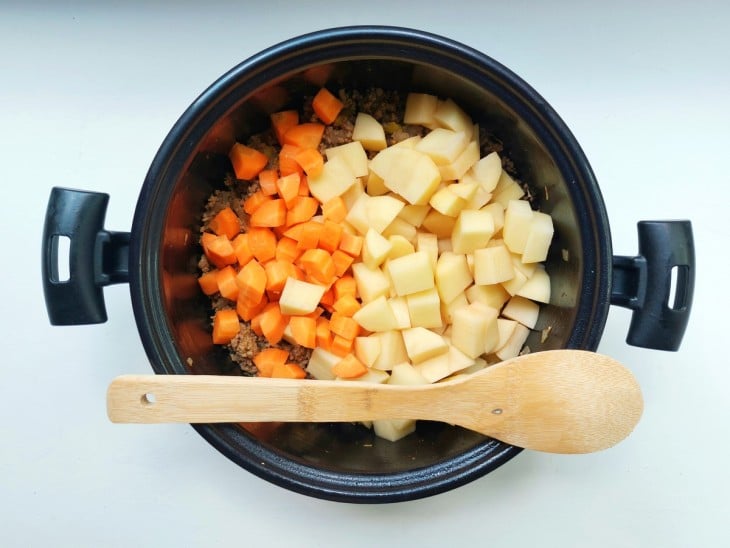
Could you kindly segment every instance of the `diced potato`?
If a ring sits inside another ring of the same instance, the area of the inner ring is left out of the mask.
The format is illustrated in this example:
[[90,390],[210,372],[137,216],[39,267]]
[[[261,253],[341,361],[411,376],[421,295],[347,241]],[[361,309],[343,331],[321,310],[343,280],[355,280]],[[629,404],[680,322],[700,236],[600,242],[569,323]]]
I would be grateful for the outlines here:
[[512,296],[502,311],[502,316],[506,318],[515,320],[527,327],[531,329],[536,325],[539,313],[539,305],[529,299],[519,296]]
[[492,192],[496,188],[502,172],[502,166],[501,159],[497,152],[492,152],[479,160],[471,169],[472,174],[486,192]]
[[356,176],[344,159],[340,157],[326,162],[318,175],[308,177],[308,184],[311,194],[322,203],[324,203],[335,197],[340,196],[346,192],[356,181]]
[[434,117],[438,103],[438,99],[436,96],[422,93],[409,93],[406,99],[406,103],[404,115],[404,123],[409,124],[422,125],[427,127],[431,127],[435,125],[436,121]]
[[454,163],[460,155],[466,148],[469,143],[470,134],[464,131],[455,131],[443,128],[437,128],[427,133],[416,145],[414,149],[429,156],[437,166],[443,166]]
[[391,245],[391,250],[388,256],[389,259],[393,259],[416,252],[412,243],[405,237],[399,234],[394,234],[387,237]]
[[397,216],[415,227],[419,227],[422,223],[431,208],[428,204],[424,205],[417,205],[408,204],[407,203]]
[[383,179],[386,187],[404,198],[411,204],[422,205],[426,204],[442,180],[437,166],[429,156],[418,151],[404,146],[399,147],[391,146],[379,152],[370,162],[371,169]]
[[386,195],[370,197],[366,204],[367,219],[370,227],[381,233],[391,224],[405,205],[402,201],[392,196]]
[[521,269],[515,268],[513,277],[506,281],[500,283],[500,285],[512,296],[516,295],[522,287],[526,282],[528,278]]
[[282,314],[287,315],[304,315],[313,312],[317,307],[326,289],[324,286],[314,284],[289,277],[286,281],[279,300],[279,304]]
[[508,249],[514,253],[521,254],[523,253],[527,239],[529,233],[534,212],[531,208],[529,202],[522,200],[510,200],[505,208],[503,234],[504,242]]
[[421,228],[424,229],[440,238],[446,238],[451,236],[456,222],[455,218],[444,215],[438,211],[432,209],[423,220]]
[[519,355],[529,335],[530,331],[529,329],[520,323],[518,323],[515,328],[512,334],[505,345],[500,349],[495,352],[498,358],[502,360],[506,360],[515,357]]
[[487,247],[474,251],[474,277],[476,285],[489,285],[496,284],[510,280],[515,276],[515,272],[509,250],[503,245]]
[[354,351],[355,355],[362,363],[368,367],[372,367],[380,354],[381,350],[381,343],[379,337],[368,336],[366,337],[361,336],[355,338],[354,345]]
[[417,135],[412,136],[392,144],[391,147],[397,147],[415,149],[415,147],[421,139],[421,136]]
[[374,172],[370,168],[369,170],[368,176],[366,179],[366,191],[371,197],[388,194],[389,190],[385,185],[384,180]]
[[396,329],[397,325],[396,319],[390,306],[385,296],[381,296],[363,305],[352,317],[361,327],[368,331],[375,332],[379,332],[390,331]]
[[396,364],[408,361],[408,357],[400,330],[393,330],[384,332],[376,333],[370,336],[379,338],[380,342],[381,351],[372,367],[377,369],[389,371]]
[[454,180],[459,179],[474,165],[479,161],[479,144],[475,141],[470,141],[464,149],[454,161],[448,164],[439,166],[440,173],[443,180]]
[[406,299],[411,320],[412,327],[440,328],[443,324],[440,308],[440,298],[435,287],[431,289],[408,295]]
[[469,303],[477,302],[481,302],[493,308],[500,309],[510,299],[511,295],[500,285],[486,285],[488,286],[473,285],[466,290],[465,294]]
[[335,376],[332,371],[332,368],[343,358],[334,354],[319,347],[316,347],[312,352],[310,358],[306,367],[306,371],[313,377],[320,380],[334,380]]
[[473,131],[473,123],[471,119],[451,98],[443,100],[439,100],[434,115],[435,120],[443,127],[457,131],[464,131],[470,138]]
[[420,292],[435,287],[434,274],[430,264],[429,256],[424,252],[419,251],[412,254],[388,261],[387,270],[392,284],[395,291],[398,296],[402,296]]
[[[469,200],[465,209],[471,209],[476,210],[481,209],[487,205],[492,198],[492,193],[484,190],[481,186],[478,186],[477,190],[470,200]],[[467,184],[467,179],[465,178],[461,178],[462,184]],[[468,184],[475,184],[470,182]]]
[[487,332],[490,323],[495,323],[499,312],[480,303],[475,303],[466,307],[457,309],[453,314],[451,343],[462,352],[471,358],[475,358],[481,355],[485,352],[485,339]]
[[348,210],[345,221],[355,228],[361,235],[365,235],[370,227],[368,215],[368,210],[367,205],[370,200],[375,198],[369,196],[367,193],[361,193],[350,207]]
[[435,271],[439,253],[438,244],[438,238],[434,233],[418,232],[417,234],[415,247],[416,251],[422,251],[428,254],[432,269]]
[[479,184],[475,182],[460,182],[456,183],[453,183],[448,186],[449,191],[467,201],[467,205],[473,197],[479,188]]
[[401,330],[411,328],[411,323],[410,316],[406,299],[405,297],[393,297],[388,300],[391,308],[396,319],[396,328]]
[[335,380],[346,382],[362,382],[374,384],[384,384],[388,382],[390,375],[386,371],[370,368],[369,368],[367,372],[359,377],[345,379],[337,377]]
[[497,320],[498,336],[498,341],[495,347],[495,351],[498,351],[504,347],[514,332],[518,323],[517,321],[499,317]]
[[372,426],[375,434],[379,437],[389,441],[394,442],[399,440],[414,432],[416,428],[416,421],[411,419],[379,419],[372,422]]
[[350,168],[353,174],[357,177],[365,177],[369,174],[368,163],[368,158],[362,143],[356,140],[344,144],[325,149],[325,154],[327,161],[331,161],[334,157],[342,157]]
[[522,263],[532,263],[541,262],[546,259],[554,231],[552,219],[550,215],[540,212],[534,212],[532,218],[522,254]]
[[468,267],[465,255],[450,252],[446,252],[441,254],[438,260],[435,275],[436,286],[441,299],[444,303],[449,303],[473,283],[473,279]]
[[429,381],[419,373],[413,365],[407,362],[405,362],[394,365],[387,383],[395,385],[418,385],[429,384]]
[[389,238],[392,236],[398,235],[403,237],[409,242],[415,242],[417,233],[417,229],[406,221],[397,217],[382,231],[383,236]]
[[534,273],[537,267],[537,263],[522,263],[521,255],[512,253],[510,254],[512,262],[514,268],[522,273],[525,277],[529,279]]
[[361,112],[357,114],[353,130],[352,139],[360,142],[365,150],[374,151],[379,151],[386,148],[387,144],[383,127],[375,118],[368,114]]
[[527,280],[516,294],[534,301],[545,303],[549,303],[551,292],[551,285],[549,276],[542,265],[534,271],[532,276]]
[[366,234],[364,239],[362,251],[362,260],[368,267],[373,268],[379,267],[389,255],[392,249],[392,245],[389,240],[385,238],[374,229],[370,228]]
[[479,210],[464,210],[460,212],[453,229],[451,238],[454,252],[459,253],[471,253],[478,249],[485,247],[494,233],[494,223],[490,212]]
[[438,251],[440,255],[446,252],[452,252],[453,248],[451,238],[442,238],[438,240]]
[[481,358],[475,358],[474,364],[460,371],[459,374],[463,374],[468,375],[479,371],[487,367],[487,363],[485,359]]
[[504,225],[504,210],[503,206],[499,203],[488,203],[478,208],[484,211],[488,211],[492,216],[493,221],[494,225],[494,230],[495,234],[502,230]]
[[493,192],[492,201],[500,203],[505,209],[510,200],[520,200],[525,194],[524,190],[522,188],[507,172],[503,170],[497,185]]
[[[365,186],[361,179],[357,178],[354,184],[344,193],[341,196],[345,204],[347,210],[349,211],[360,196],[365,193]],[[311,220],[315,220],[314,216]]]
[[499,334],[497,322],[499,315],[499,310],[488,306],[481,302],[477,302],[470,305],[470,307],[474,309],[480,314],[487,318],[487,325],[483,340],[483,353],[487,354],[494,351],[499,341]]
[[430,383],[434,383],[446,377],[451,374],[449,352],[433,357],[413,366],[416,371]]
[[423,327],[417,327],[403,330],[402,335],[408,356],[413,364],[417,364],[433,357],[447,352],[449,348],[443,337]]
[[464,292],[461,292],[453,299],[449,303],[441,302],[441,312],[443,320],[448,324],[453,323],[453,314],[455,310],[469,305],[469,302]]
[[389,294],[390,286],[390,281],[383,271],[379,268],[371,268],[363,263],[355,262],[352,266],[353,276],[356,282],[358,294],[364,304],[368,303],[381,296],[385,296]]
[[443,215],[451,217],[456,217],[467,204],[467,200],[464,199],[451,192],[447,186],[436,191],[431,197],[428,204],[435,210]]

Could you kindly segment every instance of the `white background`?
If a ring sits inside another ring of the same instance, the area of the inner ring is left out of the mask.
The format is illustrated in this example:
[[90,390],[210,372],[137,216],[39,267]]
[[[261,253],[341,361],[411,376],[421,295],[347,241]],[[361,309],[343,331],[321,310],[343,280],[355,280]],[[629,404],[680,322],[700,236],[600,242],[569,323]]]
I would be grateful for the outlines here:
[[[129,3],[112,9],[99,4],[0,4],[0,180],[2,187],[0,229],[10,247],[4,251],[0,416],[0,546],[436,546],[440,545],[646,547],[728,546],[730,366],[722,353],[727,343],[728,134],[730,123],[730,4],[719,2],[559,2],[422,1],[417,5],[398,1],[280,3],[268,2]],[[600,349],[632,368],[644,390],[646,411],[637,429],[626,441],[603,453],[571,457],[525,452],[495,472],[454,491],[416,502],[361,507],[312,499],[268,484],[229,462],[186,425],[135,426],[110,424],[105,415],[106,384],[119,373],[150,372],[134,323],[127,285],[105,290],[110,321],[103,325],[62,328],[48,325],[40,283],[40,239],[47,198],[53,184],[111,193],[106,227],[128,231],[143,178],[163,138],[187,105],[222,73],[259,50],[294,35],[324,27],[365,23],[393,24],[430,30],[467,43],[506,64],[536,88],[566,121],[586,151],[605,195],[616,254],[634,254],[637,220],[687,218],[693,220],[699,264],[692,322],[678,354],[631,348],[623,342],[631,313],[612,308]]]

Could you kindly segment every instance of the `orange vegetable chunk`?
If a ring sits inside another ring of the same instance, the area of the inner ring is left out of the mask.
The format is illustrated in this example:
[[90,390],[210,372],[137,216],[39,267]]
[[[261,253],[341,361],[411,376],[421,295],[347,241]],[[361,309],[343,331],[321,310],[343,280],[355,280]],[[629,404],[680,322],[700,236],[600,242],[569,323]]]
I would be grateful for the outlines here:
[[343,222],[347,215],[347,208],[343,198],[341,196],[337,196],[325,202],[322,206],[323,217],[337,223]]
[[333,282],[335,275],[335,267],[331,255],[324,249],[315,248],[306,250],[298,260],[306,274],[321,284],[328,285]]
[[316,347],[316,320],[313,318],[305,316],[291,316],[289,323],[293,337],[296,343],[304,347],[312,349]]
[[260,205],[250,217],[250,225],[253,227],[268,227],[270,228],[282,226],[286,223],[287,213],[286,205],[284,199],[272,199]]
[[217,310],[214,316],[213,325],[213,332],[212,336],[214,344],[227,344],[239,333],[240,327],[238,316],[235,310],[230,309]]
[[367,373],[368,369],[357,357],[350,353],[346,355],[337,363],[333,367],[332,371],[335,376],[340,378],[347,379],[357,378],[362,376]]
[[258,303],[253,305],[247,303],[238,298],[236,306],[236,310],[240,318],[245,321],[252,321],[252,319],[262,311],[269,302],[265,294]]
[[313,98],[312,107],[317,116],[324,124],[329,125],[334,122],[344,106],[344,104],[328,90],[323,86]]
[[319,147],[325,128],[323,124],[312,122],[308,122],[299,124],[288,129],[284,135],[284,143],[301,148],[316,149]]
[[338,312],[333,312],[330,319],[330,330],[335,334],[349,340],[353,340],[359,335],[359,324],[353,319]]
[[276,112],[271,114],[270,117],[275,134],[280,145],[284,145],[284,134],[292,127],[298,125],[299,121],[299,116],[297,110],[288,110]]
[[321,173],[324,163],[324,158],[317,148],[302,148],[294,157],[295,160],[306,174],[310,176],[315,176]]
[[302,379],[306,378],[306,373],[304,369],[296,363],[288,363],[275,365],[272,371],[272,378],[279,378]]
[[278,348],[271,347],[263,349],[253,357],[253,361],[259,371],[259,376],[266,377],[271,377],[273,370],[276,365],[282,365],[288,362],[288,351]]
[[296,154],[300,151],[300,147],[289,144],[284,144],[279,152],[279,171],[281,176],[285,176],[294,173],[303,174],[301,167],[295,160]]
[[329,319],[320,317],[316,321],[316,344],[317,346],[329,351],[331,347],[332,341],[332,334],[329,328]]
[[349,275],[345,275],[336,280],[333,286],[335,300],[338,300],[347,295],[353,296],[353,298],[357,297],[357,284],[353,276]]
[[236,178],[242,180],[252,180],[265,168],[268,163],[268,159],[266,155],[255,149],[239,143],[235,143],[229,153],[229,158],[233,166]]
[[335,274],[338,276],[343,276],[348,270],[354,262],[354,258],[346,253],[345,253],[339,249],[332,253],[332,258],[335,265]]
[[266,290],[270,292],[280,293],[283,289],[287,279],[290,277],[297,278],[296,269],[292,262],[280,259],[275,259],[266,263],[264,267],[265,269],[267,279]]
[[286,225],[291,226],[308,221],[314,216],[319,206],[319,201],[312,197],[297,195],[292,201],[286,216]]
[[225,236],[217,236],[211,233],[204,233],[201,238],[201,242],[205,254],[209,261],[215,265],[218,269],[235,263],[237,259],[231,241]]
[[264,263],[274,258],[276,254],[276,250],[277,242],[275,234],[269,228],[263,227],[251,227],[248,231],[248,244],[251,251],[254,256],[259,262]]
[[251,215],[263,204],[274,199],[270,196],[267,196],[260,188],[243,201],[243,209],[247,214]]
[[234,211],[230,207],[226,207],[219,212],[209,223],[210,229],[217,235],[224,235],[232,241],[238,233],[239,234],[241,230],[240,220]]
[[297,241],[291,238],[284,236],[278,240],[275,256],[276,260],[282,260],[294,263],[303,252],[298,248]]
[[332,253],[338,249],[341,239],[343,231],[342,226],[330,220],[325,220],[322,229],[319,240],[319,247],[331,253]]
[[245,266],[254,257],[249,245],[249,237],[247,233],[237,235],[232,244],[236,258],[240,266]]
[[297,173],[291,173],[287,175],[284,175],[277,180],[277,189],[280,197],[284,200],[287,207],[288,208],[295,198],[298,197],[298,191],[300,183],[300,175]]
[[334,334],[332,342],[330,346],[330,352],[338,356],[343,357],[352,351],[354,343],[354,340],[348,339],[341,336]]
[[270,344],[275,345],[281,341],[290,317],[282,315],[278,303],[269,303],[262,312],[258,314],[255,318],[259,318],[258,321],[262,334]]
[[352,317],[361,307],[359,301],[352,295],[347,294],[336,300],[333,305],[333,309],[337,312],[345,316]]
[[217,281],[217,270],[212,270],[202,274],[198,279],[199,284],[203,293],[209,296],[214,294],[219,291]]
[[265,169],[260,172],[258,177],[259,179],[259,185],[262,193],[266,196],[272,196],[277,193],[276,182],[279,176],[277,171],[274,169]]
[[343,231],[339,248],[352,257],[358,257],[360,254],[364,240],[362,236],[354,235]]
[[266,289],[267,279],[265,269],[257,260],[253,259],[246,264],[236,275],[236,280],[239,290],[238,300],[242,301],[245,305],[252,306],[257,305],[261,300]]
[[239,288],[236,282],[236,271],[229,265],[217,271],[216,278],[220,294],[225,298],[233,301],[237,300],[239,292]]

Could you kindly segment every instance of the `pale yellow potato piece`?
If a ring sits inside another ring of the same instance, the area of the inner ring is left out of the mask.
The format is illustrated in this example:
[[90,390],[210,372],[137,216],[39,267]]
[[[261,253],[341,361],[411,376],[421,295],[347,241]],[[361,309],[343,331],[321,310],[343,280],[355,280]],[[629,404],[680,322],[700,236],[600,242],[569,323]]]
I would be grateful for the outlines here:
[[360,336],[355,338],[354,345],[354,351],[355,355],[362,363],[368,367],[372,367],[380,354],[381,350],[381,343],[379,337],[367,336]]
[[494,191],[499,181],[502,171],[502,166],[501,159],[497,152],[491,152],[477,162],[471,169],[471,173],[485,191],[490,192]]
[[418,385],[429,384],[429,381],[418,372],[413,365],[407,362],[405,362],[394,365],[387,383],[395,385]]
[[308,177],[308,182],[310,193],[322,203],[343,194],[355,183],[357,178],[344,158],[339,157],[326,162],[318,175]]
[[391,297],[388,301],[391,308],[396,319],[396,329],[404,330],[405,329],[411,328],[411,321],[406,299],[405,297]]
[[375,198],[369,196],[367,193],[361,193],[349,208],[345,220],[349,224],[356,229],[359,234],[365,235],[370,227],[369,222],[367,205],[370,200]]
[[473,279],[468,267],[467,261],[465,255],[451,252],[445,252],[438,258],[435,274],[435,280],[437,289],[441,300],[445,303],[449,303],[473,283]]
[[399,296],[408,295],[430,289],[435,286],[434,275],[428,254],[424,252],[419,251],[412,254],[388,261],[386,268],[395,292]]
[[419,227],[422,223],[431,208],[428,204],[424,205],[418,205],[406,204],[398,215],[398,217],[404,220],[415,227]]
[[504,304],[509,300],[511,296],[501,285],[496,284],[494,285],[488,285],[484,286],[474,285],[468,288],[465,292],[466,297],[470,304],[474,302],[481,302],[489,306],[500,310]]
[[391,245],[391,250],[388,256],[389,259],[393,259],[416,252],[414,246],[407,238],[400,234],[394,234],[387,237]]
[[368,267],[373,268],[379,267],[389,255],[392,250],[392,246],[391,242],[380,234],[375,229],[370,228],[366,234],[364,239],[362,251],[362,260]]
[[397,217],[382,231],[383,236],[389,238],[392,236],[401,236],[409,242],[415,242],[417,234],[417,228],[401,218]]
[[401,333],[398,329],[390,331],[375,333],[369,336],[379,338],[381,347],[381,351],[372,367],[377,369],[390,371],[395,364],[409,361]]
[[397,322],[395,317],[386,297],[381,295],[381,296],[363,305],[352,317],[363,329],[372,332],[381,332],[394,330],[397,326]]
[[480,156],[480,152],[478,143],[474,141],[470,141],[464,149],[454,161],[448,164],[439,166],[439,171],[443,180],[453,180],[460,179],[473,166],[479,161]]
[[522,350],[531,330],[520,323],[518,323],[510,337],[504,346],[495,352],[496,356],[501,360],[506,360],[518,356]]
[[550,278],[542,265],[540,265],[533,274],[525,283],[515,295],[521,296],[537,302],[545,303],[549,303],[551,292],[551,285]]
[[522,254],[529,234],[534,213],[528,201],[523,200],[510,200],[505,208],[503,234],[503,238],[506,246],[512,253]]
[[515,277],[515,271],[510,252],[504,245],[481,248],[474,251],[474,278],[477,285],[485,286],[505,282]]
[[412,327],[440,328],[443,324],[440,307],[440,298],[435,287],[431,289],[408,295],[406,299],[411,320]]
[[378,151],[386,148],[387,144],[384,130],[382,125],[372,116],[368,114],[360,112],[356,117],[352,137],[353,141],[359,141],[365,150],[374,151]]
[[423,327],[414,327],[416,328],[404,329],[402,335],[408,356],[413,364],[417,364],[435,356],[448,352],[449,347],[443,337]]
[[438,97],[433,95],[420,93],[409,93],[406,99],[404,118],[404,123],[408,124],[421,125],[428,127],[435,125],[436,121],[434,117],[438,104]]
[[380,419],[372,421],[372,427],[376,435],[379,437],[389,441],[394,442],[399,440],[414,432],[416,428],[416,421],[411,419]]
[[371,268],[361,262],[355,262],[352,266],[353,276],[356,282],[358,293],[363,303],[368,303],[381,296],[388,296],[391,285],[387,275],[379,268]]
[[518,321],[521,324],[531,329],[536,325],[539,313],[539,305],[535,302],[523,297],[515,295],[506,304],[502,311],[502,316],[506,318]]
[[440,126],[457,131],[464,131],[467,135],[471,136],[473,132],[473,122],[469,116],[452,99],[448,98],[447,99],[438,101],[434,117]]
[[351,378],[342,378],[338,377],[334,380],[346,382],[361,382],[375,384],[384,384],[388,382],[390,376],[388,372],[376,369],[370,368],[365,374],[359,377]]
[[472,359],[485,353],[485,339],[490,323],[495,323],[499,313],[496,309],[492,309],[480,303],[476,303],[455,310],[453,314],[451,344]]
[[435,271],[436,266],[439,254],[438,243],[438,238],[435,234],[428,232],[418,232],[416,237],[415,250],[426,252],[429,256],[431,267]]
[[317,307],[326,289],[324,286],[302,281],[289,277],[286,281],[279,300],[279,304],[282,314],[287,315],[304,315],[313,312]]
[[547,257],[554,231],[552,219],[550,215],[540,212],[534,212],[532,218],[522,254],[522,263],[534,263],[544,261]]
[[[455,131],[443,128],[437,128],[427,133],[416,145],[414,149],[429,156],[437,166],[444,166],[454,163],[469,144],[470,135],[464,131]],[[478,159],[478,148],[477,150],[477,161]]]
[[369,161],[363,145],[359,141],[355,140],[344,144],[325,149],[325,154],[327,161],[331,161],[335,157],[342,157],[356,177],[366,177],[369,172],[368,165]]
[[389,190],[386,186],[383,179],[370,169],[368,175],[366,179],[366,190],[369,195],[373,197],[376,196],[388,194]]
[[503,170],[497,185],[493,192],[492,201],[499,203],[505,208],[510,200],[519,200],[526,194],[522,188],[507,172]]
[[435,235],[439,238],[446,238],[450,237],[453,231],[456,221],[455,217],[444,215],[433,208],[427,215],[422,223],[421,228]]
[[450,191],[447,186],[436,191],[431,197],[428,204],[435,210],[443,215],[451,217],[457,217],[461,210],[465,208],[468,201]]
[[451,236],[453,251],[457,253],[470,253],[485,247],[494,234],[494,222],[490,211],[474,210],[462,210],[459,215],[455,223]]
[[441,305],[441,312],[444,323],[450,325],[453,321],[453,314],[455,310],[469,305],[470,304],[464,292],[461,292],[454,298],[450,302],[446,303],[442,300]]
[[314,378],[320,380],[334,380],[335,376],[332,371],[332,368],[343,358],[319,347],[316,347],[312,352],[310,358],[306,367],[306,371]]
[[385,195],[371,197],[367,202],[365,207],[367,215],[367,220],[370,227],[381,233],[394,221],[404,206],[404,202],[392,196]]

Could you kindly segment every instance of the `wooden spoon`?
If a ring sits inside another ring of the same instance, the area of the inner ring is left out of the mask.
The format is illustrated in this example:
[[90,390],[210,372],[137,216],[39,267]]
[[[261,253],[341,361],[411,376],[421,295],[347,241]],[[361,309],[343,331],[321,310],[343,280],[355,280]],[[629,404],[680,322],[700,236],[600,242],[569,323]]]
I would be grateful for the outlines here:
[[617,361],[593,352],[574,350],[555,350],[528,354],[491,366],[473,374],[436,384],[412,386],[373,384],[349,381],[296,380],[230,376],[188,375],[127,375],[114,378],[107,392],[107,414],[113,422],[140,423],[182,422],[187,423],[251,422],[281,421],[286,422],[341,422],[384,419],[424,419],[456,424],[519,447],[554,453],[587,453],[609,448],[628,436],[637,424],[643,409],[641,391],[633,375]]

